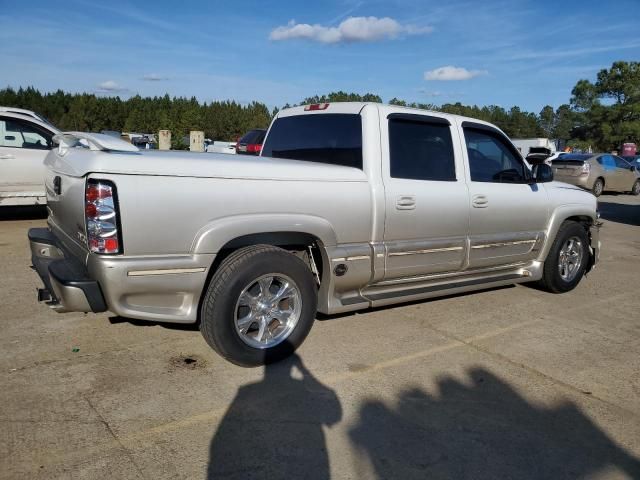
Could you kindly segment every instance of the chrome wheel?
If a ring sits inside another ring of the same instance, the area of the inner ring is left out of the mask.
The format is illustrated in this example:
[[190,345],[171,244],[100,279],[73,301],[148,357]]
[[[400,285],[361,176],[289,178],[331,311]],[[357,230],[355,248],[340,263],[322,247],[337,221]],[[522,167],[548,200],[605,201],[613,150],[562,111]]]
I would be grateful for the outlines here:
[[562,279],[567,282],[570,282],[574,280],[580,271],[583,259],[584,248],[581,239],[575,236],[572,236],[565,242],[559,252],[558,267],[559,273]]
[[271,348],[285,340],[292,332],[300,319],[302,308],[302,296],[298,287],[292,279],[282,274],[268,274],[255,279],[244,288],[236,304],[234,321],[236,331],[243,342],[252,347],[260,349]]

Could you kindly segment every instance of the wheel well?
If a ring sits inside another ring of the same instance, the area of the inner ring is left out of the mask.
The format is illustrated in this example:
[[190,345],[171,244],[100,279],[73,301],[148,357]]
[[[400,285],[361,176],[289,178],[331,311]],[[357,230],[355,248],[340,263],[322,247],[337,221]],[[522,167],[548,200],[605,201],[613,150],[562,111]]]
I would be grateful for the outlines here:
[[[597,180],[601,180],[603,184],[604,187],[606,184],[606,182],[604,178],[605,177],[600,176],[596,178],[596,182]],[[595,185],[595,180],[594,183]]]
[[589,227],[593,224],[593,220],[591,217],[583,215],[579,215],[577,216],[572,216],[565,219],[565,222],[569,221],[573,221],[579,223],[588,231]]
[[[228,255],[241,248],[253,245],[263,244],[275,246],[292,252],[298,255],[302,258],[310,262],[312,257],[319,276],[319,280],[322,281],[323,266],[323,254],[322,243],[316,236],[303,232],[266,232],[242,236],[234,239],[228,242],[219,250],[211,267],[208,275],[207,284],[209,279]],[[308,253],[311,248],[311,254]],[[313,267],[309,264],[310,269]]]

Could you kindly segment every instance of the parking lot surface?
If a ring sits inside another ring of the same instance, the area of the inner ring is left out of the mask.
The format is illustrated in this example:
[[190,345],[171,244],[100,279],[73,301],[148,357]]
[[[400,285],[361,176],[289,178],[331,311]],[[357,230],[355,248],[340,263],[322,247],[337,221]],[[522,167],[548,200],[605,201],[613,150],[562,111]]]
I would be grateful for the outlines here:
[[28,227],[43,226],[46,220],[25,214],[5,214],[0,223],[0,479],[57,478],[168,478],[343,479],[422,478],[481,479],[640,478],[640,198],[623,195],[603,195],[599,201],[603,219],[601,264],[572,292],[558,296],[521,285],[346,315],[320,318],[296,357],[267,368],[245,369],[228,364],[209,349],[195,327],[154,324],[102,315],[57,314],[36,302],[37,275],[31,269],[26,234]]

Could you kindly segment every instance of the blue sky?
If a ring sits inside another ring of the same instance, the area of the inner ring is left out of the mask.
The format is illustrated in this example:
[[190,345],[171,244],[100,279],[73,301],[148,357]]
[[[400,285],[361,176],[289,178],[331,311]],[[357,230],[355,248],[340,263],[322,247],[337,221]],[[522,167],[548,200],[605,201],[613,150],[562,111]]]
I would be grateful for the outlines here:
[[571,89],[579,78],[594,80],[598,71],[616,60],[640,60],[640,0],[582,1],[547,0],[421,1],[414,0],[256,1],[227,1],[143,2],[73,0],[61,2],[32,0],[1,9],[0,19],[0,86],[33,86],[45,91],[59,89],[127,97],[134,94],[196,96],[199,100],[232,99],[242,102],[257,100],[275,106],[298,102],[308,96],[339,90],[380,94],[385,102],[394,97],[424,103],[461,102],[467,104],[513,106],[537,112],[546,104],[556,106],[568,102]]

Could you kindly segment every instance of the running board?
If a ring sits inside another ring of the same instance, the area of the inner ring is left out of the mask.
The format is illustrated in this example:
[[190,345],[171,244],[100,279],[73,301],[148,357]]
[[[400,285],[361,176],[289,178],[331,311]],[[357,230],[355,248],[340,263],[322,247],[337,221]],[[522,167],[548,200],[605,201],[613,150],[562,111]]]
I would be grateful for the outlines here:
[[535,260],[518,266],[508,265],[480,271],[458,273],[456,278],[452,278],[449,274],[418,278],[414,277],[380,282],[358,290],[351,291],[335,299],[336,301],[326,313],[331,314],[353,311],[369,308],[409,302],[503,286],[540,280],[542,276],[543,262]]
[[364,296],[372,302],[392,298],[397,298],[400,302],[403,297],[427,294],[440,292],[448,290],[464,288],[490,284],[496,282],[511,282],[518,279],[527,278],[529,275],[515,274],[509,274],[494,277],[447,283],[417,288],[410,288],[399,291],[383,292],[368,294],[364,291]]

